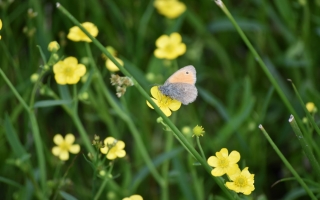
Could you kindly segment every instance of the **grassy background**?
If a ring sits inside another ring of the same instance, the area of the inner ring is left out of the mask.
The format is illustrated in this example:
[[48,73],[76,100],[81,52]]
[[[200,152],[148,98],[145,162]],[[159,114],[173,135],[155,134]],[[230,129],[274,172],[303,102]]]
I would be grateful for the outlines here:
[[[197,86],[200,94],[195,103],[183,107],[170,118],[179,129],[187,126],[191,128],[198,124],[205,128],[206,134],[200,139],[207,158],[223,147],[241,152],[240,168],[248,166],[251,173],[255,174],[255,190],[251,196],[254,199],[265,197],[269,199],[303,199],[308,198],[299,184],[294,180],[282,182],[271,188],[274,182],[292,175],[284,165],[259,130],[257,125],[262,124],[288,160],[303,178],[314,180],[314,174],[288,122],[290,113],[274,90],[272,85],[228,19],[213,1],[184,1],[188,10],[176,20],[169,20],[155,11],[152,2],[143,0],[127,1],[98,0],[86,1],[63,1],[59,2],[81,22],[91,21],[99,28],[98,40],[104,45],[113,46],[118,52],[118,56],[125,62],[125,66],[148,92],[153,85],[163,83],[167,77],[175,71],[174,62],[163,61],[154,57],[155,41],[160,35],[179,31],[187,48],[187,53],[176,60],[179,67],[191,64],[197,68]],[[303,6],[300,1],[283,0],[279,1],[253,0],[247,1],[229,1],[224,2],[267,65],[269,69],[301,118],[305,116],[304,112],[287,79],[292,79],[305,102],[312,101],[320,108],[319,100],[320,96],[318,83],[319,71],[320,1],[313,1]],[[1,2],[0,18],[3,22],[0,45],[0,66],[23,98],[29,103],[33,83],[29,80],[32,73],[36,73],[43,64],[37,45],[42,48],[47,58],[51,55],[47,50],[48,43],[54,39],[62,45],[59,54],[64,57],[75,56],[80,60],[88,56],[82,43],[75,43],[66,38],[68,31],[74,24],[56,8],[54,1],[28,0],[30,1]],[[223,194],[210,175],[200,166],[193,166],[194,160],[176,140],[169,151],[165,150],[168,137],[160,124],[156,123],[157,113],[146,106],[145,100],[134,87],[128,88],[127,93],[119,100],[115,95],[115,88],[109,83],[110,74],[105,67],[100,51],[91,44],[94,57],[107,86],[116,100],[129,114],[141,136],[150,156],[159,166],[159,172],[164,162],[169,160],[169,189],[170,199],[202,199],[223,198]],[[79,113],[82,122],[91,140],[95,133],[102,138],[110,136],[123,140],[126,144],[127,157],[116,161],[112,174],[118,177],[108,184],[100,199],[120,199],[135,193],[142,195],[146,199],[160,199],[161,190],[147,169],[127,124],[119,117],[97,89],[90,85],[87,91],[90,95],[89,101],[79,103]],[[0,199],[34,199],[34,189],[26,172],[17,167],[15,162],[22,159],[13,154],[14,148],[9,143],[5,133],[5,117],[7,113],[23,146],[30,155],[32,166],[31,172],[37,177],[38,169],[34,143],[30,128],[30,118],[1,77],[0,82],[0,175],[21,185],[17,187],[0,181]],[[65,185],[59,189],[79,199],[92,199],[92,187],[101,185],[101,180],[97,179],[93,184],[93,170],[80,154],[73,163],[72,158],[61,167],[60,172],[54,173],[60,163],[50,152],[53,145],[52,137],[57,133],[65,134],[70,132],[78,136],[78,131],[71,119],[60,106],[35,109],[45,152],[48,181],[60,180],[69,167]],[[42,82],[58,93],[59,89],[54,79],[53,73],[47,73]],[[28,12],[29,7],[38,13],[36,17],[29,17]],[[36,101],[51,99],[50,97],[37,94]],[[319,144],[319,136],[314,134],[314,142]],[[146,78],[147,74],[153,74],[155,78],[151,80]],[[86,156],[87,152],[82,144],[82,154]],[[190,137],[190,142],[195,143],[195,139]],[[84,83],[78,83],[79,90]],[[79,137],[77,142],[83,144]]]

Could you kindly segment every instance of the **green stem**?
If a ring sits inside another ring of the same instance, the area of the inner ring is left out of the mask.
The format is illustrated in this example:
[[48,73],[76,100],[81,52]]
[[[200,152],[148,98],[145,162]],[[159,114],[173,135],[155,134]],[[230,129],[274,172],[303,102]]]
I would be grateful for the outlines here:
[[206,161],[206,158],[201,145],[200,142],[200,140],[198,136],[196,136],[197,144],[200,150],[201,154],[204,160],[205,159]]
[[105,176],[105,177],[100,187],[99,188],[99,189],[94,198],[94,200],[98,200],[101,195],[103,191],[106,187],[107,182],[110,180],[109,174],[110,176],[114,165],[113,166],[113,162],[111,162],[111,164],[110,168]]
[[292,166],[281,152],[276,145],[272,140],[269,135],[260,123],[259,127],[268,141],[276,152],[288,169],[289,169],[296,179],[300,184],[306,191],[311,198],[311,199],[315,200],[317,199],[312,192],[305,183],[299,175]]
[[252,45],[249,40],[244,33],[231,14],[225,5],[221,0],[215,0],[217,5],[219,6],[229,19],[232,23],[240,36],[249,49],[260,66],[265,73],[269,80],[275,88],[278,94],[282,100],[289,111],[297,118],[297,122],[299,126],[303,129],[303,132],[307,132],[301,120],[297,117],[298,115],[283,92],[279,85],[265,64],[260,56]]
[[308,158],[311,164],[313,169],[314,169],[316,176],[317,174],[319,181],[320,179],[320,168],[319,164],[316,159],[311,149],[309,144],[308,144],[304,138],[303,134],[302,134],[298,125],[296,122],[295,118],[291,115],[289,119],[289,122],[297,137],[304,152]]
[[[168,160],[164,162],[162,166],[162,176],[164,180],[164,184],[162,186],[161,196],[161,200],[168,200],[169,198],[169,188],[168,175],[170,163],[170,160]],[[171,131],[169,131],[165,133],[166,139],[165,147],[164,149],[166,153],[167,153],[172,150],[173,144],[173,135]]]
[[18,100],[23,106],[27,112],[29,116],[31,124],[32,133],[34,138],[37,156],[38,160],[38,164],[40,169],[40,179],[42,190],[42,194],[46,195],[47,190],[46,179],[47,181],[46,171],[45,158],[44,153],[44,149],[43,147],[39,129],[37,122],[36,117],[34,113],[28,106],[24,100],[17,91],[5,74],[0,67],[0,73],[3,78],[10,88]]
[[[130,73],[122,66],[121,66],[115,58],[109,53],[99,41],[92,36],[90,34],[67,10],[58,3],[57,4],[57,8],[63,13],[75,24],[84,32],[101,51],[118,67],[123,74],[131,78],[134,84],[134,85],[137,89],[148,102],[152,105],[154,109],[163,119],[179,139],[179,140],[188,151],[198,160],[209,174],[211,174],[211,172],[212,168],[207,164],[206,160],[202,159],[201,155],[198,153],[179,130],[170,120],[160,109],[154,102],[146,92]],[[215,181],[228,197],[230,199],[234,199],[232,192],[227,189],[224,185],[223,181],[215,177],[212,177]]]

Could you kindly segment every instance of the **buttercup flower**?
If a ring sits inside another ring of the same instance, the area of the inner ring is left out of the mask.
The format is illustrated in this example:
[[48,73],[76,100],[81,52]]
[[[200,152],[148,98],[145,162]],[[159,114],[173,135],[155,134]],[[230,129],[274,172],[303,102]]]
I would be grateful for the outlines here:
[[216,156],[212,156],[208,158],[207,162],[210,166],[215,167],[211,172],[212,175],[215,176],[221,176],[227,173],[229,173],[228,174],[233,172],[236,167],[237,169],[238,165],[236,163],[240,160],[240,156],[239,152],[235,151],[232,151],[228,156],[228,150],[225,148],[223,148],[219,151],[221,152],[216,152]]
[[173,19],[181,15],[181,14],[185,12],[186,8],[185,4],[176,0],[155,0],[154,5],[158,12],[166,17],[170,19]]
[[203,135],[205,132],[203,127],[202,126],[198,126],[198,125],[194,127],[193,130],[193,134],[194,132],[193,136],[199,136],[197,137],[202,136],[203,136]]
[[59,42],[53,41],[51,42],[50,42],[48,46],[48,50],[51,52],[57,52],[59,50],[60,46],[58,43]]
[[74,57],[68,57],[61,61],[60,61],[53,66],[53,71],[55,75],[55,79],[57,82],[57,83],[62,85],[69,84],[76,84],[80,79],[86,72],[86,67],[82,64],[78,64],[78,60]]
[[[181,106],[181,102],[180,102],[169,97],[165,95],[164,95],[159,91],[158,86],[155,86],[151,88],[151,95],[155,98],[151,98],[157,105],[166,116],[170,116],[172,112],[170,111],[177,111]],[[151,104],[147,101],[147,105],[151,108],[154,109]]]
[[69,159],[69,152],[75,154],[79,153],[80,149],[80,145],[76,144],[73,144],[75,140],[75,138],[73,134],[69,133],[63,138],[61,134],[56,134],[53,139],[54,143],[58,146],[54,146],[52,149],[52,151],[53,155],[58,156],[60,160],[62,160],[64,161]]
[[179,56],[183,55],[186,51],[186,46],[183,42],[182,44],[182,38],[180,34],[175,32],[168,36],[169,35],[163,35],[159,37],[156,41],[156,44],[157,48],[154,52],[154,55],[158,58],[162,59],[166,59],[171,60],[176,58]]
[[[90,38],[77,26],[73,26],[75,27],[70,28],[67,37],[69,39],[76,42],[82,41],[87,42],[92,42]],[[94,37],[96,37],[98,34],[98,30],[97,28],[93,23],[89,22],[85,22],[81,25]]]
[[249,195],[255,189],[254,184],[254,174],[250,174],[248,170],[248,166],[241,171],[238,167],[233,173],[234,174],[228,174],[229,178],[234,182],[226,182],[226,184],[225,184],[227,188],[234,191],[238,193],[242,193],[246,195]]
[[313,113],[317,112],[317,109],[314,103],[312,102],[308,102],[306,105],[307,110],[311,113]]
[[124,198],[121,200],[143,200],[142,196],[135,194],[136,195],[132,195],[129,197]]
[[116,140],[115,138],[111,137],[107,137],[104,141],[105,147],[101,148],[100,147],[100,151],[104,154],[108,154],[106,156],[109,160],[113,160],[117,158],[117,157],[121,158],[125,156],[126,154],[125,150],[123,150],[125,146],[125,144],[124,142],[120,140]]

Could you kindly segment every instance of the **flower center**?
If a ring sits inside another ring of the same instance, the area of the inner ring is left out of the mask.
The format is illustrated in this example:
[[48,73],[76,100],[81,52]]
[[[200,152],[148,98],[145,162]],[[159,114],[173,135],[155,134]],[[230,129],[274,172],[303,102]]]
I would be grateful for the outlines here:
[[222,168],[227,168],[229,166],[229,162],[227,158],[223,158],[219,159],[219,167]]
[[70,145],[68,143],[64,142],[62,142],[59,146],[62,151],[68,151],[70,147]]
[[73,76],[74,72],[73,67],[69,66],[66,66],[63,71],[64,75],[67,76]]
[[172,103],[172,99],[169,97],[165,95],[160,94],[160,98],[158,99],[159,107],[167,107]]
[[167,44],[164,48],[165,51],[169,54],[174,52],[175,50],[175,45],[169,44]]
[[237,187],[245,187],[248,183],[247,184],[247,180],[243,175],[239,175],[235,180],[234,182]]

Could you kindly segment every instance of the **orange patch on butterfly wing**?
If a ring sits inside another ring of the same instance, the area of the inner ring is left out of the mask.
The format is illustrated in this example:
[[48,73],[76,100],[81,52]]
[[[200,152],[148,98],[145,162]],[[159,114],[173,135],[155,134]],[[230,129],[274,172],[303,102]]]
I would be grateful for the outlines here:
[[169,77],[167,81],[165,82],[174,83],[182,83],[195,84],[196,80],[196,76],[194,68],[189,67],[186,67],[182,68]]

